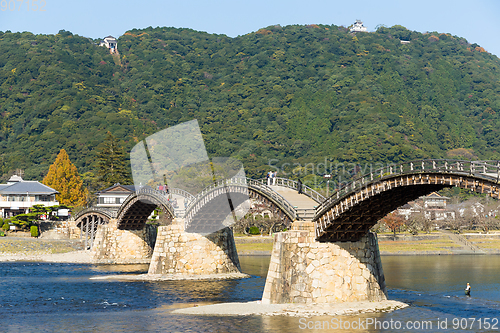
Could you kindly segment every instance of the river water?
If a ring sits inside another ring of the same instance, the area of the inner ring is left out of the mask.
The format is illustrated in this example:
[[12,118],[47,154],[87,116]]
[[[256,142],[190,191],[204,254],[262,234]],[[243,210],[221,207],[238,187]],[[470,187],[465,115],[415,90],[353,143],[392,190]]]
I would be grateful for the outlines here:
[[[18,262],[0,263],[0,332],[295,332],[299,331],[310,332],[336,331],[341,326],[345,332],[405,332],[409,331],[454,332],[459,331],[496,332],[500,330],[500,256],[383,256],[382,261],[388,288],[388,298],[409,303],[410,307],[390,313],[369,314],[329,317],[325,316],[308,318],[275,316],[271,317],[261,316],[218,317],[174,315],[171,310],[182,307],[225,302],[243,302],[261,299],[270,257],[242,256],[240,260],[243,271],[253,276],[247,279],[224,281],[131,282],[127,281],[90,280],[91,277],[113,274],[133,274],[147,272],[147,265],[91,265],[48,263]],[[465,297],[463,289],[468,281],[472,287],[471,297]]]

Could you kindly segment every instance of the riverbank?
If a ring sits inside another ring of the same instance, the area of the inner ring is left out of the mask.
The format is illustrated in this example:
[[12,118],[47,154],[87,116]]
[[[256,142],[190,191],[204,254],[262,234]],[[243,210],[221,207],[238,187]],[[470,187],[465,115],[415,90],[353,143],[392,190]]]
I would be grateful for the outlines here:
[[93,280],[109,280],[132,281],[169,281],[202,280],[223,280],[236,279],[249,278],[250,275],[243,273],[236,272],[234,273],[206,274],[141,274],[113,275],[101,276],[90,278]]
[[11,261],[30,261],[51,262],[74,263],[91,263],[89,251],[83,250],[80,240],[48,240],[25,237],[0,237],[0,261],[4,262]]
[[[429,234],[412,235],[408,234],[398,234],[395,241],[392,234],[378,234],[379,247],[381,255],[448,255],[471,254],[500,254],[500,232],[492,232],[488,234],[472,233],[465,233],[458,235],[442,232],[433,232]],[[0,261],[34,261],[80,263],[94,263],[90,258],[89,251],[84,251],[81,242],[77,240],[57,240],[39,239],[28,237],[0,237]],[[235,243],[239,256],[270,256],[273,245],[273,236],[236,236]]]
[[235,236],[234,238],[237,251],[239,256],[252,255],[252,256],[259,255],[270,256],[273,246],[274,236]]
[[[500,232],[497,231],[486,234],[476,233],[465,233],[458,235],[448,232],[440,232],[438,231],[427,234],[412,235],[407,233],[398,233],[395,240],[393,233],[378,234],[378,238],[379,248],[381,255],[447,255],[470,254],[500,254]],[[236,247],[240,256],[251,255],[271,255],[273,244],[273,237],[269,236],[260,236],[241,236],[235,237],[235,241]]]
[[414,235],[408,234],[398,234],[394,240],[394,234],[379,234],[378,237],[379,248],[381,255],[459,255],[464,254],[468,255],[473,254],[500,254],[500,232],[496,231],[486,234],[474,232],[466,232],[459,234],[454,233],[450,231],[436,231],[431,233]]
[[81,251],[74,251],[66,253],[42,253],[38,252],[31,254],[20,253],[14,254],[10,254],[0,253],[0,262],[19,261],[51,262],[58,263],[93,263],[90,257],[89,251],[79,250]]

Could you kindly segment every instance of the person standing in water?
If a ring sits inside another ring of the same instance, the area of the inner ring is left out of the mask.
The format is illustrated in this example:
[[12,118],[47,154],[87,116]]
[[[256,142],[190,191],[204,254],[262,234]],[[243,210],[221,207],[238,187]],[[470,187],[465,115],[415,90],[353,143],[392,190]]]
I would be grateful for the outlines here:
[[467,283],[467,285],[465,289],[465,294],[466,296],[470,296],[470,292],[471,288],[469,283]]

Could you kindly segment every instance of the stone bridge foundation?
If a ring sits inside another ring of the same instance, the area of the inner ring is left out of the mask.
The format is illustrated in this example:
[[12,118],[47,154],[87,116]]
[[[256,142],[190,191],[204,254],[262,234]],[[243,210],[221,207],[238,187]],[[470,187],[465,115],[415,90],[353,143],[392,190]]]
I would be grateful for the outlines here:
[[121,230],[117,228],[117,219],[111,219],[107,225],[99,225],[95,237],[91,251],[91,258],[95,261],[101,263],[149,263],[152,255],[156,236],[156,231],[154,226],[147,225],[141,230]]
[[157,239],[148,274],[153,275],[159,274],[202,275],[236,273],[240,273],[240,266],[232,231],[229,227],[205,236],[195,233],[186,233],[184,227],[184,219],[176,218],[170,225],[159,227]]
[[294,303],[328,303],[362,301],[377,301],[386,300],[386,291],[385,280],[382,268],[376,235],[369,233],[356,242],[346,242],[320,243],[315,240],[314,222],[294,222],[290,231],[276,234],[270,264],[263,295],[262,303],[269,304]]

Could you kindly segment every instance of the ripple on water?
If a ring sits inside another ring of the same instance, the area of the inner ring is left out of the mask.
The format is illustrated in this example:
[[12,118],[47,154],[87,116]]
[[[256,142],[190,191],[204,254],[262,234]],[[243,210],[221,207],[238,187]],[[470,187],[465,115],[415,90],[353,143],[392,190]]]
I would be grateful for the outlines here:
[[[0,263],[2,275],[2,287],[0,291],[0,307],[2,314],[2,330],[11,331],[34,332],[44,331],[51,332],[107,331],[148,332],[168,331],[199,332],[229,331],[234,332],[297,332],[302,318],[277,316],[273,317],[261,316],[215,317],[174,315],[170,311],[180,307],[227,302],[242,302],[258,300],[262,294],[269,258],[241,258],[243,271],[253,275],[247,279],[223,281],[142,281],[138,282],[101,280],[89,280],[93,276],[117,274],[139,274],[147,271],[147,266],[128,265],[124,266],[45,263]],[[369,314],[338,317],[344,320],[363,320],[370,317],[382,320],[397,320],[402,321],[429,320],[435,324],[440,320],[475,316],[479,318],[494,317],[500,313],[497,278],[500,274],[500,265],[496,265],[496,270],[490,269],[474,260],[476,274],[460,277],[463,266],[449,258],[440,257],[432,260],[427,259],[390,258],[391,262],[384,262],[384,270],[389,290],[389,298],[408,303],[410,307],[390,313]],[[463,296],[462,279],[468,279],[473,287],[473,297]],[[311,319],[327,321],[333,319],[324,316]],[[489,258],[489,264],[495,266],[495,258]]]

